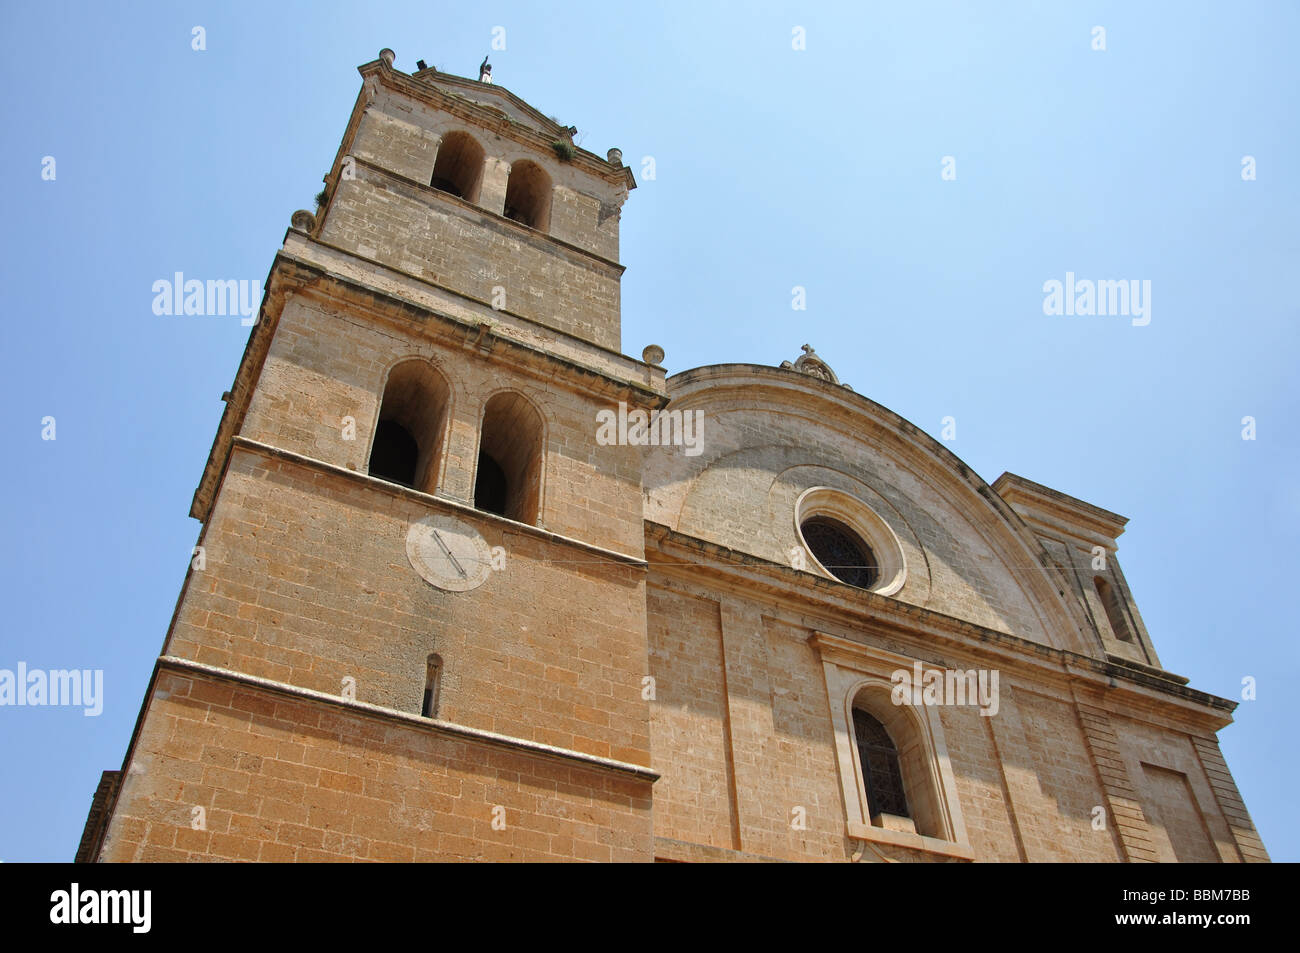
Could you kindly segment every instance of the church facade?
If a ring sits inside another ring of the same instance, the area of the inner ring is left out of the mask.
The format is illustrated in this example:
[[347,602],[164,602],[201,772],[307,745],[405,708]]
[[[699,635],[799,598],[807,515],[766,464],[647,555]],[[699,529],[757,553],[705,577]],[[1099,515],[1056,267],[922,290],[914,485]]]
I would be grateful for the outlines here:
[[1009,473],[988,485],[935,439],[846,386],[811,347],[777,367],[726,363],[667,376],[656,345],[634,358],[621,353],[618,222],[635,177],[615,149],[602,158],[573,145],[573,134],[500,86],[425,69],[403,74],[388,49],[359,69],[363,84],[315,212],[296,212],[275,261],[191,511],[203,530],[121,769],[103,775],[77,860],[416,861],[1264,861],[1268,858],[1217,745],[1236,703],[1198,691],[1162,667],[1115,556],[1125,518]]

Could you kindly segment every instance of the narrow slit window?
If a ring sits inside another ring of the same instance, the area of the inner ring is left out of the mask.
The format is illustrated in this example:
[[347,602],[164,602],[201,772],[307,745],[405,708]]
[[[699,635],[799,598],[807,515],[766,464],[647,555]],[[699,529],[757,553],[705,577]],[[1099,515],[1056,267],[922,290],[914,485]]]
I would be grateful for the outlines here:
[[421,712],[421,716],[427,718],[435,718],[437,714],[442,664],[441,658],[436,654],[429,657],[426,668],[426,679]]

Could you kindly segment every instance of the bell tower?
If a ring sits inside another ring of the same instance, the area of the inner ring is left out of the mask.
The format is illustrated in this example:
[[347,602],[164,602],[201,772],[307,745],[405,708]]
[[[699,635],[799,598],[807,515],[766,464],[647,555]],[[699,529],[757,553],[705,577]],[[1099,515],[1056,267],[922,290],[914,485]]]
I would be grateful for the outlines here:
[[636,182],[615,148],[604,159],[574,145],[573,134],[482,73],[477,81],[424,68],[405,75],[387,50],[359,69],[363,85],[314,212],[297,211],[272,265],[262,303],[190,512],[203,528],[119,778],[109,776],[79,855],[104,860],[385,860],[528,859],[650,860],[653,854],[642,474],[639,447],[596,445],[598,413],[622,405],[651,412],[667,403],[663,367],[620,353],[618,233],[620,209]]

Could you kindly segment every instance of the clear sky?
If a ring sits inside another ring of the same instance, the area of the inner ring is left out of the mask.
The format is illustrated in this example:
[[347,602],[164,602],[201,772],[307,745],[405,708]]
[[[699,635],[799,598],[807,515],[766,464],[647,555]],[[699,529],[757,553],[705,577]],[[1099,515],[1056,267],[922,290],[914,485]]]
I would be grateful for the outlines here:
[[[578,144],[600,155],[618,145],[640,180],[622,216],[623,350],[662,345],[670,373],[717,362],[781,363],[809,342],[848,384],[940,438],[944,416],[957,424],[949,448],[990,483],[1006,469],[1131,518],[1118,555],[1163,664],[1207,692],[1238,699],[1249,676],[1257,690],[1219,737],[1229,765],[1273,859],[1300,861],[1294,806],[1297,651],[1293,607],[1300,507],[1296,424],[1300,14],[1293,3],[608,3],[4,3],[0,18],[5,329],[0,482],[0,667],[103,669],[104,710],[97,718],[69,708],[0,708],[0,860],[71,860],[101,770],[119,768],[199,530],[187,512],[248,332],[237,317],[155,316],[152,282],[173,276],[263,280],[295,209],[312,207],[360,89],[356,68],[390,46],[407,73],[417,61],[471,76],[502,26],[506,48],[492,53],[496,82],[579,131]],[[1086,278],[1151,282],[1149,324],[1123,316],[1044,315],[1044,282]],[[793,287],[806,288],[807,311],[792,310]],[[1256,440],[1241,439],[1245,416],[1255,418]],[[193,50],[193,27],[203,26],[206,49]],[[1255,179],[1243,179],[1243,156],[1254,156]]]

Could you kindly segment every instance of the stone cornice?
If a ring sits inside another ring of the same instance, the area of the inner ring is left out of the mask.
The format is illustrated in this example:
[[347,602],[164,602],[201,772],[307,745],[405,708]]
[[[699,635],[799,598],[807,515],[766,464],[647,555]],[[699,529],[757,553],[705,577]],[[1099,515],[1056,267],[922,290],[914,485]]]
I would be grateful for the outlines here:
[[315,473],[331,474],[346,481],[374,491],[417,501],[434,511],[448,512],[497,525],[502,529],[550,543],[574,548],[608,561],[643,569],[647,564],[641,557],[613,550],[478,509],[461,501],[423,492],[308,456],[240,436],[235,436],[232,449],[246,450],[261,456],[287,461]]
[[405,197],[444,202],[461,211],[476,214],[496,225],[514,233],[516,237],[535,246],[552,251],[557,247],[564,252],[566,257],[585,267],[599,269],[609,276],[618,278],[627,270],[625,265],[547,233],[543,233],[476,204],[401,175],[362,158],[352,157],[355,165],[388,180],[386,184],[392,186],[394,191],[407,193]]
[[1187,678],[1120,660],[1096,658],[1024,639],[756,557],[676,532],[669,527],[646,521],[646,557],[653,577],[667,578],[752,600],[756,597],[805,627],[819,631],[836,627],[892,637],[915,651],[913,657],[925,661],[937,651],[954,653],[1025,676],[1027,680],[1056,686],[1063,693],[1073,687],[1091,689],[1121,704],[1126,712],[1149,710],[1164,720],[1181,724],[1192,730],[1214,732],[1230,722],[1236,702],[1187,687]]
[[327,705],[363,717],[376,718],[417,730],[431,731],[464,741],[524,752],[565,763],[569,766],[614,772],[653,784],[661,775],[648,767],[435,719],[431,719],[386,707],[337,696],[180,657],[163,655],[157,659],[157,669],[184,673],[243,686],[297,700]]
[[[493,85],[486,88],[536,120],[541,129],[550,131],[550,136],[512,121],[501,112],[460,96],[451,94],[433,85],[430,77],[435,76],[449,85],[469,89],[483,85],[466,78],[423,70],[421,80],[399,71],[378,59],[358,67],[358,72],[367,79],[373,76],[390,88],[436,109],[455,115],[484,129],[511,139],[550,157],[554,156],[552,145],[555,140],[567,137],[567,131],[504,87]],[[616,167],[593,153],[575,146],[575,154],[569,163],[592,175],[631,190],[636,188],[636,181],[630,167],[624,165]]]
[[993,482],[992,487],[1023,519],[1037,526],[1072,538],[1089,546],[1100,543],[1112,551],[1115,547],[1115,540],[1123,533],[1127,518],[1006,471]]
[[279,261],[278,255],[264,284],[264,294],[257,319],[246,343],[231,389],[223,395],[225,405],[198,485],[192,499],[189,515],[202,523],[206,521],[220,477],[227,461],[232,438],[241,428],[282,311],[287,289],[278,269]]
[[[545,380],[595,392],[655,410],[668,402],[665,394],[655,386],[662,370],[508,312],[491,312],[536,327],[567,342],[573,349],[606,356],[604,368],[587,365],[510,336],[492,322],[445,314],[295,256],[292,250],[318,246],[365,263],[366,269],[379,269],[394,275],[405,275],[346,251],[312,241],[302,234],[300,244],[292,229],[286,235],[284,248],[277,254],[265,284],[266,289],[259,316],[246,345],[199,484],[192,501],[189,515],[205,523],[235,435],[241,428],[288,294],[302,293],[346,304],[350,313],[364,315],[378,321],[414,323],[425,328],[431,327],[450,342],[486,353],[495,352],[523,367],[534,365],[547,368]],[[487,304],[424,282],[420,284],[487,309]],[[614,364],[622,364],[628,376],[616,376]],[[645,383],[631,377],[634,373],[645,378]]]
[[[488,302],[425,280],[291,229],[278,256],[319,273],[320,277],[356,291],[354,304],[366,308],[369,316],[382,319],[384,310],[367,306],[372,299],[381,299],[422,322],[436,320],[456,324],[455,335],[468,330],[476,334],[485,322],[491,326],[492,336],[554,359],[569,369],[600,376],[617,386],[624,386],[664,403],[667,399],[662,369],[612,349],[506,309],[494,309]],[[525,332],[555,339],[555,349],[538,348],[524,339]],[[356,273],[371,272],[392,287],[383,290]],[[558,351],[568,349],[583,359],[566,357]]]
[[[723,364],[695,368],[672,376],[667,382],[671,406],[718,408],[735,399],[741,406],[754,406],[763,388],[779,392],[783,413],[799,406],[824,425],[838,428],[849,440],[864,441],[872,429],[906,446],[921,475],[927,476],[937,487],[955,481],[987,505],[971,508],[967,514],[972,526],[982,533],[995,551],[1003,552],[1009,571],[1034,598],[1033,608],[1050,638],[1069,638],[1077,649],[1096,644],[1095,629],[1076,601],[1065,597],[1070,588],[1039,539],[1017,513],[983,479],[940,442],[897,413],[853,391],[793,370],[750,364]],[[838,424],[827,413],[828,405],[844,410],[844,420]],[[1019,554],[1008,548],[1019,546]]]

